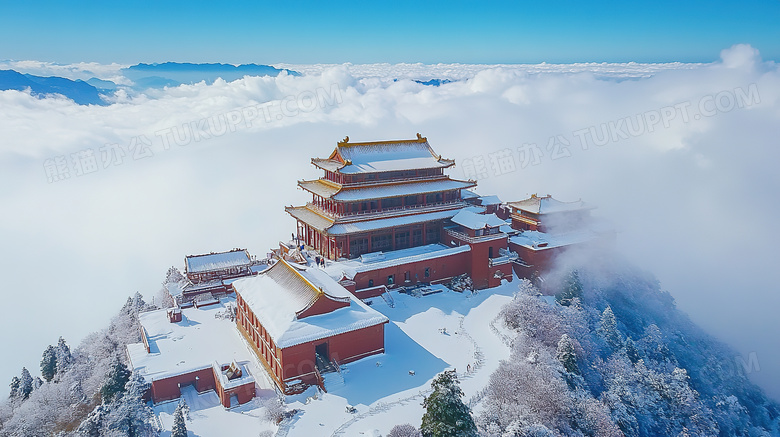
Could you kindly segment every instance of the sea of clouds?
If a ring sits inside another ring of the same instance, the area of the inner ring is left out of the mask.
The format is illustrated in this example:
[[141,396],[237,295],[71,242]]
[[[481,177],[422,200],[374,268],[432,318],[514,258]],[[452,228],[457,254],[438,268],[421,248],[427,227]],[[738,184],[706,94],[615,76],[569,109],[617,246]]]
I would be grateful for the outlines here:
[[[130,294],[139,291],[151,300],[171,264],[183,269],[184,255],[246,247],[260,257],[296,228],[282,207],[307,201],[295,181],[320,176],[308,158],[330,154],[337,141],[412,138],[418,132],[427,137],[438,154],[457,160],[452,177],[479,179],[478,191],[509,201],[549,193],[562,200],[583,199],[598,206],[597,214],[613,221],[619,230],[618,247],[627,257],[655,274],[695,322],[735,347],[740,359],[753,362],[749,376],[780,400],[780,357],[776,337],[780,323],[775,313],[780,304],[776,256],[780,241],[780,179],[777,140],[780,135],[780,70],[748,45],[724,49],[720,59],[710,64],[434,65],[274,65],[302,72],[303,76],[249,77],[237,81],[193,84],[144,92],[117,91],[108,106],[81,106],[61,97],[38,98],[19,91],[0,91],[0,242],[0,273],[3,277],[2,346],[6,357],[0,365],[0,378],[8,380],[25,365],[37,372],[41,351],[61,335],[74,345],[89,331],[100,329]],[[29,61],[0,63],[23,73],[85,79],[96,77],[122,83],[121,65],[78,64],[66,66]],[[431,79],[452,80],[438,87],[415,83]]]

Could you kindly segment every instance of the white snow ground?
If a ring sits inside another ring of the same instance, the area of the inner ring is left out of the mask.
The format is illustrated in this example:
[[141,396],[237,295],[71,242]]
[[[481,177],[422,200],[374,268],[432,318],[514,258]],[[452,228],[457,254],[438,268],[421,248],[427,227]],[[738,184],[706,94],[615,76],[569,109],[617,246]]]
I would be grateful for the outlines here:
[[[476,411],[480,407],[475,395],[483,388],[500,361],[509,357],[509,349],[492,323],[502,306],[510,301],[519,281],[515,277],[513,282],[474,293],[459,293],[448,290],[420,298],[392,292],[393,308],[382,298],[372,298],[371,306],[391,319],[385,332],[386,353],[345,365],[341,373],[326,374],[327,393],[321,394],[313,387],[303,394],[287,397],[287,408],[299,411],[278,427],[264,418],[263,398],[230,410],[225,410],[219,403],[215,393],[198,394],[192,390],[183,389],[184,396],[191,410],[191,420],[186,422],[190,435],[206,437],[228,435],[239,437],[256,435],[270,429],[278,436],[385,436],[394,425],[407,422],[419,427],[423,415],[422,400],[429,390],[432,379],[443,370],[457,368],[466,401],[471,401]],[[154,406],[155,414],[164,428],[163,437],[169,435],[177,402],[173,401]],[[355,406],[355,413],[347,412],[347,405]],[[269,391],[264,391],[267,400]]]

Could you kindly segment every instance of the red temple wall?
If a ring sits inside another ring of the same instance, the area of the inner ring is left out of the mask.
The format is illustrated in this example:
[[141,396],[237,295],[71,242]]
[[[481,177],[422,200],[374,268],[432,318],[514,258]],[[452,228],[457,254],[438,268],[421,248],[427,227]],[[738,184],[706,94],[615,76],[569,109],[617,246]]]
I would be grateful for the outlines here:
[[180,387],[185,385],[192,384],[198,392],[203,392],[209,390],[215,390],[216,384],[212,367],[209,367],[192,372],[154,381],[151,383],[151,398],[155,403],[163,401],[175,399],[181,396]]
[[[395,266],[364,272],[357,273],[353,279],[356,283],[356,290],[383,285],[388,285],[388,276],[394,275],[394,284],[403,285],[410,285],[419,282],[435,282],[469,272],[470,266],[470,252],[461,252],[452,255]],[[429,268],[429,277],[425,276],[425,268]],[[407,271],[410,283],[406,283],[405,279]],[[368,284],[373,279],[373,285]]]
[[315,347],[323,343],[328,343],[328,352],[331,360],[335,359],[340,365],[375,354],[384,352],[384,324],[373,326],[314,341],[308,342],[282,349],[283,379],[287,381],[294,379],[300,379],[308,383],[313,383],[314,378],[313,374],[315,366]]

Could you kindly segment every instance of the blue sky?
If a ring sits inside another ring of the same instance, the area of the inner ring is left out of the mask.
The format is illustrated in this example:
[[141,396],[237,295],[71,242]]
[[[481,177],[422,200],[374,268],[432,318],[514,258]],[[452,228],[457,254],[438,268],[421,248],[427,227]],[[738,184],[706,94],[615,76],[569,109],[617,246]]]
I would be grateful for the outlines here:
[[590,3],[571,1],[543,2],[437,2],[385,1],[354,4],[343,2],[232,2],[223,4],[201,1],[132,1],[128,2],[52,1],[15,2],[4,0],[0,3],[0,59],[48,61],[62,63],[86,61],[130,63],[174,61],[248,63],[333,63],[414,62],[511,63],[630,62],[712,62],[722,49],[744,42],[760,50],[764,59],[780,61],[780,0],[739,2],[705,1],[606,2]]

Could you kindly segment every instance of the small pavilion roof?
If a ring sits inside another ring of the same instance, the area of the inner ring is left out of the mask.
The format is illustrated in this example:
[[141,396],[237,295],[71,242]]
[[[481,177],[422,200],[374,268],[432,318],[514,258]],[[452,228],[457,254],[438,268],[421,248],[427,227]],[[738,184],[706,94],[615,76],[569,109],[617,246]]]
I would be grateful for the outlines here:
[[247,265],[251,264],[251,259],[247,250],[243,249],[235,249],[230,251],[224,252],[188,256],[184,259],[187,273],[198,273],[224,269],[234,267]]
[[533,195],[529,198],[521,201],[509,202],[508,205],[512,208],[535,214],[548,214],[552,213],[594,209],[594,207],[580,200],[572,202],[564,202],[554,199],[549,195],[541,197]]
[[472,230],[483,229],[486,227],[494,228],[495,227],[499,227],[506,224],[506,222],[497,217],[495,214],[479,214],[466,210],[462,210],[452,218],[451,221]]
[[418,169],[441,168],[446,168],[454,165],[454,160],[444,159],[433,151],[426,138],[417,133],[417,139],[367,142],[350,142],[348,137],[338,143],[335,149],[327,159],[312,158],[312,163],[316,166],[326,170],[346,174],[370,173]]
[[502,203],[500,199],[497,195],[491,195],[487,196],[483,196],[479,197],[480,203],[482,206],[495,205],[499,205]]

